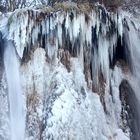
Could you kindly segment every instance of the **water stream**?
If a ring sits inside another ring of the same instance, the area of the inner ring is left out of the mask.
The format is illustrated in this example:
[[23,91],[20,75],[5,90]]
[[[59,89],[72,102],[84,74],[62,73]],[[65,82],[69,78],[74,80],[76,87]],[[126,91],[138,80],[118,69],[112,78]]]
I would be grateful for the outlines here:
[[132,108],[131,114],[132,112],[133,116],[133,120],[132,118],[131,123],[132,121],[131,125],[133,133],[133,140],[139,140],[140,138],[140,109],[139,111],[140,105],[140,39],[139,32],[136,28],[135,24],[128,20],[127,22],[129,27],[129,31],[128,28],[124,35],[126,41],[125,41],[128,45],[128,52],[127,59],[131,60],[130,61],[131,71],[132,73],[128,76],[128,80],[133,90],[133,92],[131,92],[129,96],[130,96],[130,108]]
[[23,108],[23,104],[21,88],[20,83],[19,66],[18,60],[16,54],[15,49],[12,43],[11,42],[7,42],[5,46],[4,61],[5,68],[7,80],[8,86],[9,101],[10,111],[10,122],[11,136],[11,140],[23,140],[24,138],[24,128],[25,124]]

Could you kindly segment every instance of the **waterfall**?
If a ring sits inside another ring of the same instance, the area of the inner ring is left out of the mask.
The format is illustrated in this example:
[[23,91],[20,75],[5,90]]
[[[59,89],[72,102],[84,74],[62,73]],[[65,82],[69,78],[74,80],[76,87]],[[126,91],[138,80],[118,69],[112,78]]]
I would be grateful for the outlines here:
[[140,109],[139,111],[140,105],[140,72],[140,41],[139,30],[139,26],[136,24],[137,22],[134,23],[128,19],[127,21],[127,25],[129,28],[124,27],[124,33],[125,47],[127,47],[126,54],[127,54],[127,58],[129,62],[129,67],[130,65],[131,72],[128,76],[128,80],[133,90],[133,91],[129,93],[130,103],[130,107],[132,110],[131,115],[132,113],[131,119],[134,119],[132,120],[131,121],[131,125],[133,133],[133,139],[135,140],[139,140],[140,138],[140,132],[139,134],[140,126],[140,119],[139,121],[140,113]]
[[6,74],[8,86],[9,99],[10,113],[10,120],[11,136],[11,140],[23,140],[24,138],[24,126],[25,120],[24,122],[23,104],[20,83],[19,69],[19,65],[15,50],[13,44],[11,42],[7,42],[5,46],[6,46],[4,56],[4,62]]
[[[61,3],[52,7],[39,6],[32,9],[15,10],[15,12],[9,16],[2,32],[3,39],[6,39],[4,58],[5,71],[8,85],[10,116],[11,140],[23,140],[28,139],[32,140],[61,139],[83,139],[105,140],[110,139],[127,140],[131,140],[131,131],[135,140],[140,140],[140,136],[139,132],[140,128],[140,113],[139,109],[140,105],[140,77],[139,73],[140,69],[140,51],[139,47],[140,43],[139,31],[140,27],[126,12],[109,12],[101,5],[96,5],[93,7],[81,5],[74,3],[67,3]],[[27,106],[26,119],[23,109],[23,105]],[[26,96],[27,102],[23,103],[22,94]],[[90,12],[85,14],[85,9],[89,7]],[[26,122],[26,138],[24,137],[25,129]],[[19,67],[21,72],[21,84],[20,79]],[[22,60],[20,66],[18,58]]]
[[140,70],[140,37],[138,32],[134,25],[129,23],[130,30],[129,33],[129,37],[131,41],[130,42],[130,47],[129,45],[131,52],[130,50],[131,56],[131,60],[132,70],[132,74],[130,80],[129,78],[129,82],[130,82],[135,94],[137,100],[133,101],[137,103],[135,114],[136,124],[135,128],[137,129],[134,130],[135,134],[135,139],[138,140],[140,139],[140,132],[139,134],[140,126],[140,119],[139,121],[140,113],[140,109],[139,111],[140,105],[140,91],[139,93],[140,89],[140,72],[139,74]]

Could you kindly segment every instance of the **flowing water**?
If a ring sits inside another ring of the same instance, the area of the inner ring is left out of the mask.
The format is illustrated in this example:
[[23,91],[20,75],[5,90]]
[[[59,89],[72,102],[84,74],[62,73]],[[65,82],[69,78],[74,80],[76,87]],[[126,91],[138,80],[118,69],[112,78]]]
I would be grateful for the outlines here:
[[20,84],[19,67],[19,65],[15,50],[15,49],[12,43],[11,42],[7,42],[5,46],[4,61],[5,68],[7,80],[8,86],[9,99],[10,113],[10,120],[11,136],[11,140],[23,140],[24,138],[24,122],[25,124],[24,118],[23,105],[22,94]]
[[126,44],[127,42],[128,52],[127,59],[129,59],[130,63],[131,71],[132,73],[128,76],[128,80],[133,90],[133,91],[130,96],[130,102],[132,110],[133,118],[132,122],[133,122],[131,127],[134,127],[132,128],[133,134],[133,140],[139,140],[140,138],[140,109],[139,111],[140,105],[140,39],[139,32],[134,23],[128,20],[127,22],[129,27],[128,31],[127,29],[124,35],[125,39]]

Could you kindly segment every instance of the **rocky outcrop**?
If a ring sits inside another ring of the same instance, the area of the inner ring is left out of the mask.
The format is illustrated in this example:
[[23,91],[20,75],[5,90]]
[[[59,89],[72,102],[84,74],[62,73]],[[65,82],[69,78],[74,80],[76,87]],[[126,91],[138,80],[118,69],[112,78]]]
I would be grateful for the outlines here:
[[122,102],[122,111],[121,115],[123,120],[127,120],[123,122],[124,127],[123,130],[126,131],[128,127],[128,125],[131,130],[131,140],[138,140],[140,136],[139,129],[140,131],[140,120],[139,118],[140,114],[139,107],[140,105],[138,100],[131,86],[128,82],[127,80],[123,80],[121,83],[119,88],[120,92],[120,98]]

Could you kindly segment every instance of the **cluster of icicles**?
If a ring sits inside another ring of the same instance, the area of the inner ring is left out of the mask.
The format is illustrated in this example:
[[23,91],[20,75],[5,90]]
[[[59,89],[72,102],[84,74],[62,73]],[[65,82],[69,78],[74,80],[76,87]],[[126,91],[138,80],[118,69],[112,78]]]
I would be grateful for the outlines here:
[[[121,13],[117,12],[109,12],[104,8],[100,5],[93,7],[90,11],[84,12],[80,12],[76,9],[70,9],[66,10],[62,9],[55,11],[49,11],[43,8],[41,9],[27,9],[17,10],[10,15],[7,19],[7,21],[4,27],[4,32],[2,31],[7,39],[14,43],[14,46],[18,55],[22,60],[34,50],[38,47],[43,47],[46,51],[46,55],[50,61],[54,61],[54,58],[63,56],[57,52],[68,52],[67,54],[71,57],[78,57],[86,79],[88,86],[94,90],[99,92],[103,86],[102,83],[106,84],[106,88],[109,88],[110,84],[110,67],[117,62],[115,54],[118,44],[118,40],[120,40],[120,46],[124,47],[125,50],[123,55],[130,56],[127,60],[129,64],[135,62],[132,67],[133,71],[137,70],[135,73],[137,77],[140,68],[139,67],[139,62],[134,60],[140,60],[139,55],[139,50],[140,50],[137,46],[140,44],[140,40],[138,36],[138,31],[140,28],[138,22],[132,22],[130,14]],[[131,36],[135,31],[135,35],[133,37]],[[137,80],[140,81],[140,78]]]
[[[45,49],[47,53],[47,56],[51,59],[55,56],[58,49],[68,50],[71,56],[80,58],[82,67],[84,70],[84,62],[88,63],[89,71],[87,72],[88,82],[94,81],[95,86],[98,87],[99,75],[100,70],[103,74],[105,82],[109,82],[109,60],[113,58],[113,52],[114,52],[118,36],[117,31],[118,23],[119,25],[120,29],[122,25],[120,17],[113,13],[108,13],[105,9],[99,6],[92,10],[87,13],[83,12],[79,12],[76,10],[69,10],[65,12],[61,10],[54,13],[49,12],[41,9],[37,10],[31,10],[24,9],[15,11],[9,18],[7,22],[7,29],[8,31],[7,38],[14,41],[18,55],[22,58],[28,52],[34,47],[41,47]],[[122,34],[121,28],[119,33]]]
[[[86,73],[88,78],[86,80],[90,83],[94,82],[94,88],[99,87],[99,78],[101,74],[104,80],[108,86],[109,84],[109,72],[110,66],[114,60],[114,56],[117,44],[118,38],[121,38],[121,44],[125,46],[125,35],[128,30],[129,33],[128,24],[133,24],[125,15],[117,12],[109,12],[104,8],[100,5],[93,7],[90,11],[84,12],[80,12],[74,9],[69,9],[65,11],[61,9],[53,12],[47,10],[43,8],[41,9],[27,9],[17,10],[11,14],[8,19],[6,27],[7,29],[7,38],[14,41],[17,52],[20,58],[22,58],[29,52],[34,48],[41,47],[45,49],[47,54],[47,57],[52,60],[55,56],[57,57],[56,53],[59,49],[68,50],[72,57],[79,57],[84,72],[85,68],[85,62],[87,70]],[[138,28],[135,24],[135,28]]]

